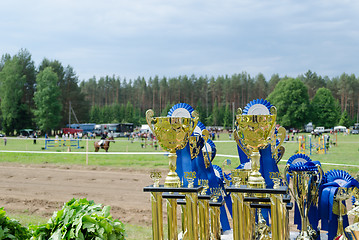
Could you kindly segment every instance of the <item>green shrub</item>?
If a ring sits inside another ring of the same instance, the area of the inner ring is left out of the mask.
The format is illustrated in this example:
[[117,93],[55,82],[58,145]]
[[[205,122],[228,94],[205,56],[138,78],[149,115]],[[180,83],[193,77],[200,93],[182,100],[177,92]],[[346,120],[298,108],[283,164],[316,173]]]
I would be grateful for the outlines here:
[[23,240],[30,239],[31,235],[27,228],[23,226],[16,220],[10,219],[10,218],[6,216],[6,211],[5,213],[4,208],[0,208],[0,240]]
[[125,239],[125,233],[123,224],[118,219],[113,219],[110,213],[110,206],[106,206],[102,208],[102,204],[96,204],[92,201],[88,201],[87,199],[73,199],[64,204],[63,208],[59,211],[55,212],[48,222],[49,223],[36,226],[30,226],[30,228],[33,232],[31,240],[59,240],[64,239],[68,240],[72,239],[101,240],[120,240]]

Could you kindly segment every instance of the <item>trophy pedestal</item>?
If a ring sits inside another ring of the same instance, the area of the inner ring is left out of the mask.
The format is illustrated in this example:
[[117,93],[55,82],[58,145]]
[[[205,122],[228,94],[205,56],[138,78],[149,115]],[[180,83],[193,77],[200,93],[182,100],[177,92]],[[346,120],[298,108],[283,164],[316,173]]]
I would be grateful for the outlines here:
[[[199,239],[210,239],[210,223],[209,225],[210,217],[210,200],[212,196],[210,195],[198,195],[198,206],[199,218],[198,222],[199,226]],[[182,199],[177,200],[177,204],[181,207],[181,213],[182,231],[181,236],[185,236],[182,238],[185,239],[187,235],[187,210],[185,196],[181,195],[184,198]]]
[[[167,210],[168,228],[168,240],[178,240],[177,219],[177,199],[185,199],[186,204],[184,216],[185,216],[186,233],[190,239],[197,240],[198,238],[198,193],[202,190],[203,186],[195,186],[191,188],[166,187],[162,185],[155,187],[151,185],[144,188],[143,191],[151,193],[151,198],[152,206],[155,205],[152,209],[153,233],[153,240],[163,240],[163,232],[162,225],[163,227],[162,206],[162,198],[166,199]],[[152,196],[157,195],[157,197],[155,200]]]
[[211,234],[210,232],[211,238],[209,239],[217,240],[221,240],[220,220],[220,207],[224,205],[225,201],[223,198],[222,201],[218,202],[211,201],[209,202],[210,210],[211,228]]
[[200,239],[209,239],[210,237],[210,228],[209,223],[208,225],[210,219],[209,215],[210,211],[209,212],[210,206],[210,204],[209,204],[211,197],[211,195],[200,195],[198,196],[199,204],[198,206],[199,210],[199,225]]
[[[287,209],[292,207],[288,193],[288,187],[284,186],[281,186],[275,189],[273,188],[252,188],[246,185],[242,185],[239,187],[226,187],[226,191],[231,193],[233,205],[233,240],[242,240],[253,239],[255,235],[255,208],[271,208],[271,225],[272,239],[281,240],[285,240],[289,238],[288,218]],[[267,233],[269,229],[261,228],[262,234]],[[261,196],[267,196],[265,197],[259,197]]]
[[176,172],[169,172],[165,180],[165,182],[164,187],[169,188],[179,188],[180,184],[180,179]]
[[265,181],[260,172],[256,171],[251,173],[248,178],[248,182],[247,183],[249,188],[258,189],[256,188],[261,188],[265,189],[266,187]]

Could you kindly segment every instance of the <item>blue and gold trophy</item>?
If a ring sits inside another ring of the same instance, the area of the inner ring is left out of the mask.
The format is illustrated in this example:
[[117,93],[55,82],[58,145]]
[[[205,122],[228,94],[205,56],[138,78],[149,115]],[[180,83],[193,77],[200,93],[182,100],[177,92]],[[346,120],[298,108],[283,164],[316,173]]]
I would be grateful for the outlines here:
[[349,198],[351,192],[355,195],[359,186],[358,181],[354,178],[347,172],[343,170],[334,170],[336,169],[326,172],[323,178],[322,185],[319,192],[319,207],[320,218],[322,226],[322,230],[328,231],[328,239],[333,239],[339,236],[344,234],[344,229],[346,229],[349,225],[348,217],[346,213],[346,209],[345,200]]
[[254,188],[257,187],[273,187],[273,182],[271,177],[274,173],[279,174],[277,163],[280,160],[284,153],[284,148],[281,146],[285,138],[286,132],[283,127],[276,128],[276,118],[277,112],[276,108],[267,101],[262,99],[252,100],[242,111],[239,107],[236,117],[236,128],[234,132],[234,137],[237,143],[238,151],[242,166],[250,161],[252,171],[248,180],[248,185]]
[[[234,182],[231,186],[226,188],[227,192],[231,192],[233,205],[233,236],[235,240],[239,239],[241,240],[257,238],[260,239],[269,239],[268,226],[264,223],[268,221],[268,205],[270,205],[270,211],[275,212],[271,216],[271,226],[272,235],[271,239],[283,240],[287,238],[287,212],[283,197],[287,192],[288,188],[281,185],[279,181],[274,189],[274,180],[280,177],[277,163],[284,154],[284,149],[281,145],[285,138],[286,131],[283,127],[276,128],[276,119],[277,113],[276,108],[267,101],[262,99],[258,99],[250,102],[243,110],[239,108],[236,117],[236,127],[234,133],[241,164],[236,170],[232,172],[232,178]],[[268,201],[272,203],[267,205],[262,203]],[[243,173],[248,175],[240,177]],[[237,179],[245,179],[245,186],[244,181]],[[250,168],[249,175],[247,169]]]
[[171,117],[173,116],[165,117],[153,117],[154,113],[151,109],[146,111],[146,119],[149,126],[151,130],[158,140],[162,148],[163,149],[169,152],[168,159],[169,157],[169,167],[170,171],[167,176],[165,180],[165,187],[180,187],[180,179],[176,171],[176,162],[177,158],[176,151],[185,148],[188,142],[190,137],[196,126],[198,121],[198,116],[197,112],[193,112],[193,117],[192,115],[185,117]]
[[[316,232],[313,232],[313,227],[310,225],[308,216],[311,205],[316,203],[318,196],[319,187],[322,181],[323,173],[319,162],[314,162],[309,159],[306,159],[295,155],[296,156],[288,161],[284,170],[284,175],[289,176],[291,181],[293,181],[290,189],[293,197],[297,204],[301,219],[301,227],[300,232],[296,239],[299,240],[311,240],[317,238]],[[287,183],[288,187],[290,185]]]
[[[181,182],[176,170],[177,164],[177,156],[176,151],[185,148],[188,144],[189,139],[197,124],[198,120],[198,114],[194,112],[188,116],[180,116],[154,117],[154,112],[150,108],[146,113],[146,120],[151,130],[158,140],[163,150],[170,152],[168,156],[169,162],[169,170],[170,170],[165,179],[164,187],[159,187],[151,186],[144,188],[144,191],[151,192],[152,196],[157,196],[151,198],[151,201],[159,203],[162,199],[162,195],[161,192],[180,192]],[[177,229],[177,199],[171,197],[166,199],[167,203],[168,234],[168,239],[175,240],[178,238]],[[161,224],[160,223],[156,223],[153,225],[158,226],[153,229],[154,239],[162,239],[163,235],[161,231],[157,230]],[[159,221],[161,214],[159,206],[155,212],[152,212],[153,221]],[[197,202],[195,201],[191,206],[197,207]],[[187,221],[191,221],[194,219],[190,219]]]

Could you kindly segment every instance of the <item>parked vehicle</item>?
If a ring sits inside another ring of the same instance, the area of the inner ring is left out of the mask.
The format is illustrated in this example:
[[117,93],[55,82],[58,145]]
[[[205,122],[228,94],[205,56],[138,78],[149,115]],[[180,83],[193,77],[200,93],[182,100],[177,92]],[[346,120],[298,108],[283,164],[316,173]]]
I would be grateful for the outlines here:
[[95,125],[97,124],[94,123],[86,123],[82,124],[72,124],[68,127],[75,129],[82,129],[84,134],[91,133],[93,133],[95,129]]
[[81,129],[67,128],[62,128],[62,132],[65,134],[70,134],[74,135],[75,133],[79,133],[81,132],[82,134],[83,130]]
[[353,129],[351,130],[351,134],[359,134],[359,123],[355,123]]
[[101,124],[96,124],[94,128],[94,131],[97,136],[99,136],[103,133],[103,129]]
[[309,122],[309,123],[305,125],[305,131],[308,132],[312,132],[314,128],[312,122]]
[[95,125],[94,131],[98,136],[104,133],[105,132],[109,133],[114,137],[128,137],[133,131],[134,127],[133,123],[114,123],[112,124],[99,124]]
[[32,129],[21,129],[19,132],[19,136],[22,137],[29,137],[33,134],[34,130]]
[[315,133],[324,133],[325,132],[325,128],[323,127],[316,127],[314,130]]

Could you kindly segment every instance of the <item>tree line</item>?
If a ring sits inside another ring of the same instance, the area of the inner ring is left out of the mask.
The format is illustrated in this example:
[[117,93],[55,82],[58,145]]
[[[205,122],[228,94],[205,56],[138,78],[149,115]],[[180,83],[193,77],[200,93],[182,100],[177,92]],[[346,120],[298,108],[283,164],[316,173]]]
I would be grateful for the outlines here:
[[201,121],[208,126],[223,126],[231,128],[233,120],[233,112],[239,107],[243,107],[253,99],[267,99],[278,108],[278,123],[288,128],[292,127],[300,128],[311,120],[314,124],[329,127],[341,123],[348,126],[357,121],[359,109],[359,79],[353,74],[344,73],[336,78],[323,77],[309,70],[305,73],[294,78],[286,76],[282,77],[274,73],[268,81],[261,72],[253,77],[245,72],[229,75],[215,76],[194,76],[162,77],[156,76],[148,78],[127,79],[116,76],[93,77],[87,80],[80,81],[73,68],[69,65],[65,67],[57,60],[50,60],[45,57],[37,68],[29,51],[22,48],[14,57],[9,54],[3,54],[0,63],[0,119],[2,131],[8,134],[12,134],[24,128],[32,128],[47,132],[65,127],[69,122],[69,118],[74,119],[69,113],[70,102],[79,122],[107,123],[114,122],[131,122],[137,125],[145,123],[145,113],[147,109],[152,108],[157,116],[165,116],[172,105],[181,102],[188,103],[199,112]]

